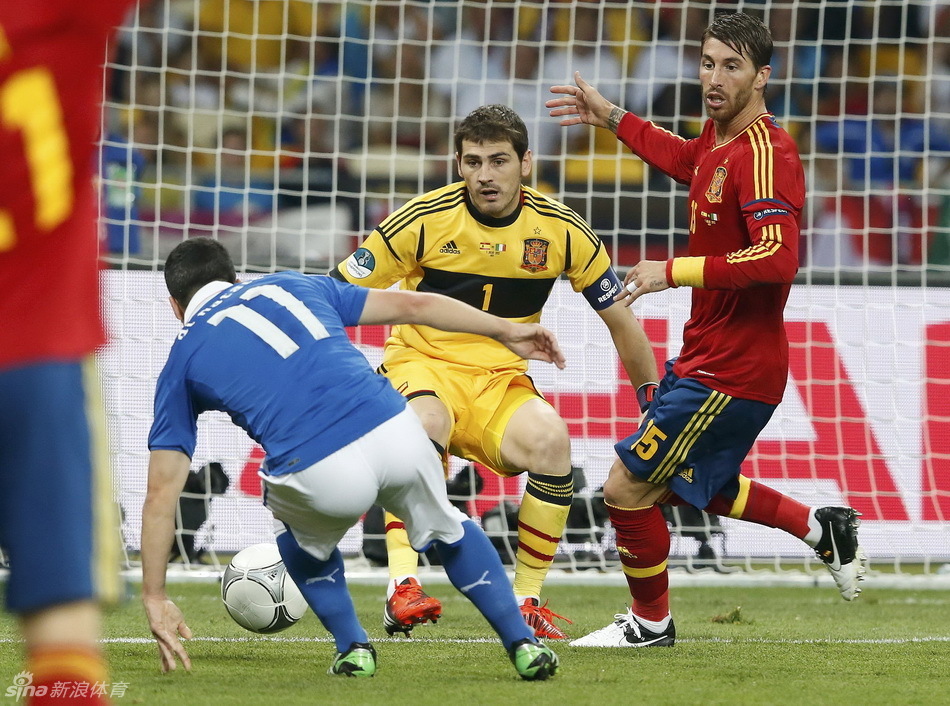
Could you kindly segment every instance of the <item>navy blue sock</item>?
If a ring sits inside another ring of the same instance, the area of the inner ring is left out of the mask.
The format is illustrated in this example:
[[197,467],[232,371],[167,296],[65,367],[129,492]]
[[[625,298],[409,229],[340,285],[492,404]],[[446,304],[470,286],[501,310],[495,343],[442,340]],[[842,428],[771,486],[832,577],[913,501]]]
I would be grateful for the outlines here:
[[514,597],[511,585],[497,552],[485,534],[477,524],[470,520],[463,523],[465,534],[461,540],[451,545],[440,542],[434,543],[446,573],[455,587],[477,607],[498,634],[506,650],[515,642],[525,638],[533,638],[533,630],[525,623]]
[[320,561],[302,549],[289,529],[276,538],[280,554],[288,571],[309,605],[326,629],[333,635],[337,651],[345,652],[353,642],[368,642],[367,634],[359,622],[345,581],[343,558],[337,547],[326,561]]

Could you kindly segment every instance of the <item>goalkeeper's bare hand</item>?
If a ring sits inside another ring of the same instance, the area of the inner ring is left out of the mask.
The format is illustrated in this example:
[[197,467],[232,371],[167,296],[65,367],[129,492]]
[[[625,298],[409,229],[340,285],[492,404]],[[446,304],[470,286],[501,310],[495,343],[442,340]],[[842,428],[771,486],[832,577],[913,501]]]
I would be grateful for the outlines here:
[[629,271],[624,280],[624,288],[614,297],[614,301],[623,301],[627,307],[645,293],[662,291],[670,287],[666,275],[666,261],[640,261],[640,262]]

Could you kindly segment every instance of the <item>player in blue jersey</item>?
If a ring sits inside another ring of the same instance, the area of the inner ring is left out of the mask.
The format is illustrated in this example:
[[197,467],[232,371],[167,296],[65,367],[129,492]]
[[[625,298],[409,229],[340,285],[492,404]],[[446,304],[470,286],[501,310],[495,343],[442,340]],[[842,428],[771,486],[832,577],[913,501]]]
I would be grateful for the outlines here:
[[376,672],[376,654],[357,618],[346,584],[339,540],[375,502],[404,518],[413,547],[421,551],[434,544],[452,583],[475,604],[497,632],[520,676],[528,680],[545,680],[558,669],[558,656],[538,641],[524,621],[497,553],[479,527],[448,503],[441,463],[418,419],[385,377],[376,375],[362,354],[349,343],[344,326],[409,323],[492,337],[520,356],[565,365],[554,335],[538,325],[513,323],[438,294],[365,289],[326,277],[284,272],[239,284],[228,252],[215,240],[194,237],[179,244],[166,260],[165,277],[174,314],[183,324],[156,387],[147,490],[142,523],[143,600],[150,627],[158,642],[163,672],[175,669],[179,659],[187,670],[191,662],[178,637],[192,636],[180,610],[165,594],[165,576],[178,498],[185,482],[196,443],[198,415],[207,410],[223,410],[266,450],[262,473],[265,503],[281,526],[276,542],[289,572],[317,616],[334,637],[337,653],[328,673],[370,677]]

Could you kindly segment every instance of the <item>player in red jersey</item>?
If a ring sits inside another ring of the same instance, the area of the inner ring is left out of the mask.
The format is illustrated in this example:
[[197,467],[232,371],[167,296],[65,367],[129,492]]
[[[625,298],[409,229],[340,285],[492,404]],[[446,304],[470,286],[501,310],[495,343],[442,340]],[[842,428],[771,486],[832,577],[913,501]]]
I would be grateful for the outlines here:
[[0,2],[0,322],[0,539],[11,561],[5,606],[17,615],[27,651],[27,670],[32,704],[67,696],[73,704],[106,704],[110,688],[98,638],[100,617],[97,598],[118,592],[118,529],[100,511],[113,508],[108,466],[94,461],[106,453],[102,439],[105,418],[92,410],[99,392],[91,355],[105,340],[100,310],[97,221],[93,177],[95,141],[100,127],[106,41],[133,3],[129,0],[47,0],[37,3]]
[[867,563],[857,540],[857,513],[851,508],[830,507],[813,509],[739,474],[741,463],[782,398],[788,374],[788,346],[782,314],[798,264],[799,217],[804,204],[804,175],[795,144],[766,109],[764,95],[771,70],[772,41],[768,28],[753,16],[738,13],[718,16],[703,34],[700,82],[708,118],[700,136],[688,141],[613,105],[575,73],[576,86],[554,86],[551,91],[564,96],[547,101],[552,116],[564,116],[561,125],[588,124],[609,129],[640,158],[689,187],[689,255],[662,261],[641,261],[625,276],[626,289],[616,298],[631,303],[644,294],[678,286],[692,286],[691,315],[685,326],[681,354],[670,362],[638,431],[615,446],[618,455],[603,490],[632,599],[631,609],[608,626],[571,643],[581,646],[671,646],[676,634],[669,610],[667,562],[670,545],[668,530],[657,502],[687,503],[714,513],[782,529],[807,542],[828,566],[844,599],[854,600]]

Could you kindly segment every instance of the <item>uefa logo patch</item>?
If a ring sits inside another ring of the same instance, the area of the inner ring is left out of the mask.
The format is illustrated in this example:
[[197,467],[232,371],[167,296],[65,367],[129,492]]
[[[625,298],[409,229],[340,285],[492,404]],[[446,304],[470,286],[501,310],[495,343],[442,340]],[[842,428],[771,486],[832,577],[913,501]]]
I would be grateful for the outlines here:
[[362,279],[371,275],[375,268],[375,257],[370,251],[364,248],[360,248],[347,259],[345,267],[348,273],[353,277],[357,279]]
[[597,303],[601,304],[613,298],[614,294],[619,291],[619,288],[612,279],[608,277],[604,277],[599,283],[599,288],[604,293],[597,297]]
[[787,210],[780,208],[768,208],[755,212],[752,217],[756,220],[761,220],[767,217],[777,215],[788,215],[789,212]]

